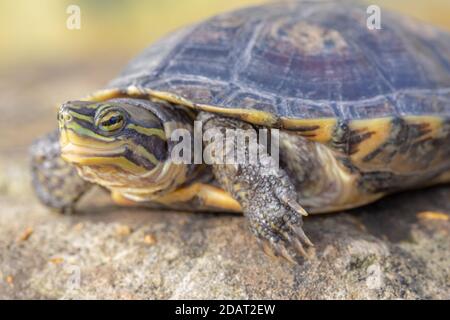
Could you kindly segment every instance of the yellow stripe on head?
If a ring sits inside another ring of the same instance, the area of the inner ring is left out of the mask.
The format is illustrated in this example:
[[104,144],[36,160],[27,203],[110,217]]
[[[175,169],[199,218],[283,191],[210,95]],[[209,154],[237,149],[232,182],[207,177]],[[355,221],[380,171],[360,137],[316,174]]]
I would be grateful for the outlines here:
[[63,154],[62,158],[67,161],[75,164],[79,166],[97,166],[102,167],[109,166],[119,168],[129,173],[141,175],[149,171],[146,168],[142,167],[135,163],[122,156],[114,157],[100,157],[90,156],[88,157],[70,154]]
[[85,101],[77,101],[66,103],[61,109],[62,113],[72,113],[71,117],[60,117],[61,138],[62,152],[64,159],[75,164],[80,175],[88,180],[99,184],[109,189],[137,199],[150,199],[161,194],[175,189],[186,181],[190,166],[182,164],[174,164],[169,158],[172,145],[168,138],[171,132],[177,128],[191,128],[193,117],[186,114],[185,108],[180,108],[165,101],[157,101],[154,96],[149,100],[148,94],[123,97],[128,93],[120,90],[108,90]]
[[164,131],[163,129],[155,128],[146,128],[132,123],[127,125],[127,128],[134,130],[140,133],[145,135],[150,136],[154,135],[159,137],[160,139],[165,140],[166,140],[166,136]]

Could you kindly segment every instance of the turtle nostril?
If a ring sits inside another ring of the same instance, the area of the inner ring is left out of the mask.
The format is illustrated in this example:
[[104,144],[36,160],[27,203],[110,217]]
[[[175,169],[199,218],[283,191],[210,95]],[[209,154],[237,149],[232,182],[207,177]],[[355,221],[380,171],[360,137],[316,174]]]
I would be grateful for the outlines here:
[[67,123],[71,121],[72,121],[73,117],[70,113],[68,109],[66,108],[62,108],[64,109],[61,109],[58,115],[58,120],[61,122]]
[[67,114],[64,114],[64,121],[66,122],[70,122],[72,119],[73,118],[72,115],[71,116],[68,112]]

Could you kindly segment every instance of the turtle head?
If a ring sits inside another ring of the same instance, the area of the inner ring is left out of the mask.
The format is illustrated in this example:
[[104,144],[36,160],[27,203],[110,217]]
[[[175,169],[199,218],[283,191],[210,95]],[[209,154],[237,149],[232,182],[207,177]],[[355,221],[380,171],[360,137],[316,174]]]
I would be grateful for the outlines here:
[[58,118],[61,135],[60,134],[61,155],[64,160],[75,165],[82,177],[111,189],[130,189],[151,188],[157,181],[151,180],[153,172],[160,171],[168,156],[168,148],[166,137],[164,116],[161,112],[158,103],[136,99],[123,99],[108,100],[103,102],[71,101],[62,105],[58,114]]

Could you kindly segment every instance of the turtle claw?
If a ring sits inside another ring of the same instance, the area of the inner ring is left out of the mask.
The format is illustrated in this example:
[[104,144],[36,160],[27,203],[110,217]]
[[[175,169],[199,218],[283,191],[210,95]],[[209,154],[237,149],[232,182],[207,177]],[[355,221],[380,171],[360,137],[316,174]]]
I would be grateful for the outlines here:
[[260,247],[264,252],[267,255],[273,258],[276,258],[277,256],[277,255],[274,251],[273,247],[269,242],[268,240],[264,240],[258,239],[258,243]]
[[285,238],[287,241],[293,248],[299,254],[303,257],[308,259],[309,257],[307,252],[305,248],[305,246],[309,247],[313,246],[313,244],[306,235],[303,230],[300,222],[300,226],[299,224],[292,225],[294,224],[288,224],[288,231],[285,232]]
[[287,204],[298,213],[302,215],[303,216],[308,216],[308,215],[307,211],[296,202],[291,200]]
[[308,258],[308,255],[301,242],[296,238],[294,238],[294,240],[292,242],[297,252],[303,256],[303,257]]
[[280,255],[286,260],[293,264],[296,264],[297,262],[295,260],[289,253],[285,246],[283,245],[278,244],[277,247],[278,247],[277,250]]
[[[291,254],[288,249],[284,244],[279,241],[269,240],[264,240],[258,239],[258,243],[263,252],[267,255],[273,258],[278,258],[280,257],[289,262],[293,264],[297,264],[297,262],[294,255]],[[298,253],[304,257],[308,258],[307,252],[306,252],[301,243],[298,239],[295,239],[290,242],[295,249],[296,253]]]
[[[309,246],[313,247],[314,245],[311,241],[306,235],[301,227],[297,226],[293,227],[293,229],[294,232],[298,237],[300,239],[304,242]],[[297,241],[299,240],[297,239],[296,239]]]
[[297,202],[294,197],[285,195],[277,198],[279,204],[273,207],[271,214],[265,213],[267,209],[261,207],[261,214],[265,219],[258,218],[252,221],[252,229],[256,235],[264,252],[270,256],[281,257],[290,262],[296,264],[295,256],[298,255],[306,259],[310,259],[306,247],[313,247],[313,244],[302,229],[302,217],[307,213]]
[[306,235],[301,227],[301,220],[294,224],[289,222],[279,227],[272,226],[269,230],[265,229],[267,233],[263,234],[257,234],[258,238],[258,243],[266,255],[273,257],[281,257],[293,264],[297,264],[295,257],[297,255],[301,256],[306,259],[309,259],[309,255],[307,251],[307,247],[312,247],[313,244]]
[[280,201],[298,213],[303,216],[308,216],[308,212],[296,201],[295,197],[293,197],[287,194],[283,194],[280,198]]
[[296,261],[288,251],[285,246],[278,241],[270,240],[264,240],[263,243],[263,251],[268,255],[272,257],[281,257],[285,259],[287,261],[293,264],[296,264]]

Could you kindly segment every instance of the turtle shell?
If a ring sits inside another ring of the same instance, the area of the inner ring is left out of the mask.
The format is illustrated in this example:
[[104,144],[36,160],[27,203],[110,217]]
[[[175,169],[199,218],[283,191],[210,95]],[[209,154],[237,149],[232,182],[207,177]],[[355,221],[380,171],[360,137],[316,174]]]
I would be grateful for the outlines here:
[[[327,143],[350,154],[358,152],[358,158],[368,156],[381,145],[388,143],[394,133],[399,141],[405,137],[396,131],[406,131],[397,125],[400,118],[413,128],[405,139],[438,135],[442,141],[448,141],[450,134],[450,35],[436,28],[407,17],[383,10],[381,17],[381,30],[370,30],[367,25],[366,7],[352,3],[318,2],[302,2],[297,1],[261,5],[219,15],[200,23],[177,31],[154,44],[129,63],[122,73],[103,90],[95,93],[90,99],[100,100],[123,95],[156,97],[193,108],[240,118],[251,123],[295,131],[312,140]],[[414,130],[424,134],[412,136]]]
[[265,111],[279,117],[294,119],[340,118],[345,119],[369,119],[389,116],[420,115],[450,115],[450,35],[418,21],[382,10],[382,30],[368,30],[366,7],[351,4],[319,2],[272,3],[220,15],[193,26],[178,31],[149,47],[129,64],[118,78],[110,83],[109,88],[124,88],[132,86],[170,93],[195,103],[231,109],[251,109]]

